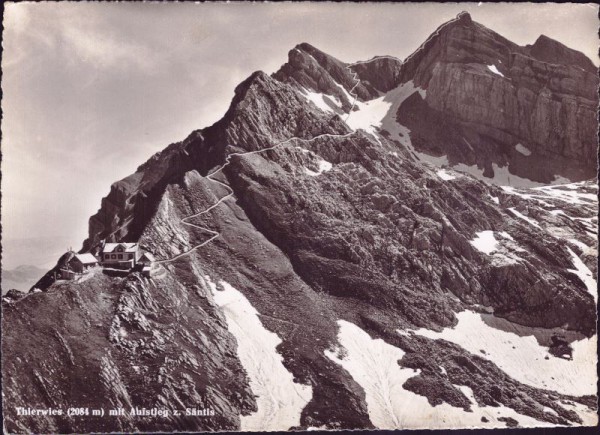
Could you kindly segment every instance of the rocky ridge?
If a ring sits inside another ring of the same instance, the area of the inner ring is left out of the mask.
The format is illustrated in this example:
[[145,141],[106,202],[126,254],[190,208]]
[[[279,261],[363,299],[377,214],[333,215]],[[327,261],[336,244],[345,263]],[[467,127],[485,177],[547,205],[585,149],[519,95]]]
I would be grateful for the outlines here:
[[[412,142],[417,149],[436,155],[446,155],[450,165],[463,164],[479,168],[482,176],[494,179],[494,166],[505,167],[514,175],[547,184],[561,178],[579,181],[596,176],[598,83],[597,69],[584,55],[542,35],[532,46],[520,47],[472,20],[468,14],[462,14],[457,20],[441,28],[420,51],[403,65],[401,82],[412,81],[428,92],[424,99],[415,94],[399,108],[398,121],[410,129]],[[526,156],[517,149],[518,143],[530,151]]]

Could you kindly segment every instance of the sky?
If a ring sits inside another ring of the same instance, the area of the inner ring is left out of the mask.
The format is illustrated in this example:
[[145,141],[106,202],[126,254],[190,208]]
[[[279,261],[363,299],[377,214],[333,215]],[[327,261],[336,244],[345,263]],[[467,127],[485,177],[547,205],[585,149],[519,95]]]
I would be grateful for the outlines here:
[[134,172],[146,159],[169,144],[184,139],[192,130],[211,125],[225,113],[237,84],[258,69],[271,74],[286,62],[288,50],[305,41],[345,62],[351,62],[385,54],[405,59],[440,25],[465,10],[477,21],[520,45],[532,44],[542,33],[586,54],[598,66],[598,5],[573,4],[381,3],[178,3],[42,2],[5,4],[2,69],[2,209],[3,267],[11,268],[23,263],[49,267],[56,259],[30,252],[42,238],[59,253],[71,246],[78,250],[87,234],[88,218],[99,209],[101,198],[107,195],[112,183]]

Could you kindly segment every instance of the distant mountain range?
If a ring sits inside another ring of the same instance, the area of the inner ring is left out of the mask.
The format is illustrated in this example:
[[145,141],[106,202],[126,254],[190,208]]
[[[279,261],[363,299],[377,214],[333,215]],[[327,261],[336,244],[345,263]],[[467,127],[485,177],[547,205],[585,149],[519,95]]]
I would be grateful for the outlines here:
[[54,281],[52,269],[35,286],[44,291],[5,299],[3,348],[4,404],[50,407],[204,409],[212,412],[208,418],[184,413],[142,418],[129,413],[102,419],[61,416],[18,416],[12,407],[3,409],[8,432],[97,432],[328,429],[379,429],[583,425],[597,424],[596,359],[597,187],[596,180],[598,80],[596,67],[582,54],[542,35],[533,45],[520,47],[463,14],[441,26],[404,62],[386,55],[349,65],[304,42],[290,50],[287,63],[271,76],[258,70],[240,84],[224,118],[155,154],[132,175],[115,183],[92,218],[82,252],[97,253],[102,242],[135,242],[158,259],[149,278],[134,272],[123,279],[96,270],[73,281]]
[[25,292],[29,291],[34,284],[48,271],[35,266],[27,265],[22,265],[14,269],[8,270],[3,269],[1,278],[2,294],[4,295],[8,290],[15,289]]

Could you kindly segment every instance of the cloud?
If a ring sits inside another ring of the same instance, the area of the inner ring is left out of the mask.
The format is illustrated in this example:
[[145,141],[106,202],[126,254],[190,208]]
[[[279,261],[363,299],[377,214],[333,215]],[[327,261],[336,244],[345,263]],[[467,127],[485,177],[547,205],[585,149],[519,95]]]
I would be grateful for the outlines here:
[[113,25],[113,16],[119,9],[109,5],[86,5],[71,3],[10,3],[6,5],[4,21],[4,47],[3,68],[12,69],[23,61],[36,62],[38,57],[46,58],[51,54],[55,61],[100,70],[126,71],[133,68],[149,73],[160,67],[162,58],[157,55],[149,44],[145,44],[145,38],[131,34],[127,28]]
[[3,25],[4,25],[3,38],[3,50],[2,63],[3,73],[10,74],[21,62],[30,58],[36,47],[40,46],[46,50],[52,50],[52,43],[50,33],[43,32],[35,23],[36,19],[35,13],[32,15],[30,8],[31,4],[7,3],[5,7]]
[[96,68],[114,71],[119,69],[136,68],[149,72],[159,67],[159,59],[147,46],[116,37],[101,28],[90,29],[88,22],[73,22],[69,20],[59,27],[61,34],[61,40],[66,46],[66,51],[71,51],[75,58],[70,59],[74,62],[82,62],[89,63]]
[[28,29],[28,25],[30,20],[30,15],[27,8],[15,3],[5,3],[4,17],[3,24],[5,29],[8,29],[13,32],[19,34],[24,32]]

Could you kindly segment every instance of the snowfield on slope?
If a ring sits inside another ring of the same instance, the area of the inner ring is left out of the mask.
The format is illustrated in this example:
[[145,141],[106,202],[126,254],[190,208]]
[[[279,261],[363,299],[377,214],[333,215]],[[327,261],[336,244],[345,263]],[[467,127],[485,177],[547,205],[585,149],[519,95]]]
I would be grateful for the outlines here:
[[571,248],[567,247],[567,249],[572,258],[575,269],[568,269],[568,271],[573,273],[577,275],[580,279],[586,286],[589,293],[594,297],[594,301],[597,302],[598,297],[597,290],[597,283],[592,272],[583,262],[580,258]]
[[563,202],[567,204],[573,204],[587,206],[595,206],[597,203],[597,195],[580,191],[584,184],[580,183],[542,185],[537,184],[537,187],[532,188],[526,193],[520,192],[515,189],[522,188],[517,186],[514,182],[512,186],[500,186],[506,193],[518,196],[524,199],[532,199],[544,205],[550,206],[554,205],[559,206],[556,201]]
[[[390,133],[392,139],[396,140],[412,149],[412,145],[408,143],[409,139],[409,129],[396,122],[396,113],[403,102],[415,92],[419,92],[424,99],[427,91],[414,86],[413,82],[409,81],[401,85],[378,98],[365,102],[355,101],[355,109],[346,120],[347,125],[354,130],[362,129],[373,136],[378,140],[377,129],[380,128]],[[350,101],[354,101],[351,96],[342,86],[338,84],[342,91],[346,93]]]
[[432,339],[442,339],[455,343],[470,352],[481,356],[480,350],[486,350],[485,358],[493,362],[515,380],[534,387],[556,391],[562,394],[578,396],[596,394],[596,355],[597,341],[596,336],[575,341],[571,345],[573,349],[573,360],[558,358],[550,354],[547,348],[540,345],[533,335],[522,336],[491,327],[483,319],[481,314],[466,310],[457,314],[458,324],[453,328],[447,328],[440,332],[420,329],[413,332]]
[[277,335],[265,329],[258,317],[258,313],[242,293],[224,281],[220,281],[222,291],[206,276],[205,278],[212,292],[215,302],[224,311],[229,332],[235,337],[238,345],[237,352],[240,360],[249,377],[251,389],[256,396],[258,411],[247,416],[241,416],[241,431],[285,431],[294,426],[299,426],[302,410],[312,398],[312,387],[293,382],[293,376],[282,363],[282,357],[275,349],[282,341]]
[[583,205],[596,204],[598,199],[597,195],[579,191],[579,188],[584,185],[583,181],[578,183],[558,184],[547,186],[541,186],[533,189],[541,194],[561,200],[569,204],[576,204]]
[[[364,390],[370,419],[377,428],[389,430],[396,429],[434,429],[491,427],[506,427],[506,423],[497,419],[501,417],[511,417],[517,420],[521,426],[528,427],[554,425],[519,414],[506,406],[495,407],[478,406],[471,390],[465,386],[456,386],[471,400],[472,413],[446,403],[433,407],[426,398],[404,389],[402,385],[410,378],[417,375],[420,371],[399,367],[398,362],[404,354],[402,350],[379,339],[372,339],[370,335],[354,324],[343,320],[338,320],[339,329],[338,340],[341,348],[325,351],[326,356],[343,367]],[[490,422],[484,424],[480,419],[485,416]]]
[[330,113],[335,113],[342,114],[343,112],[341,109],[342,105],[340,101],[334,96],[326,94],[316,92],[308,90],[303,87],[302,94],[306,100],[313,103],[320,109],[325,112]]

